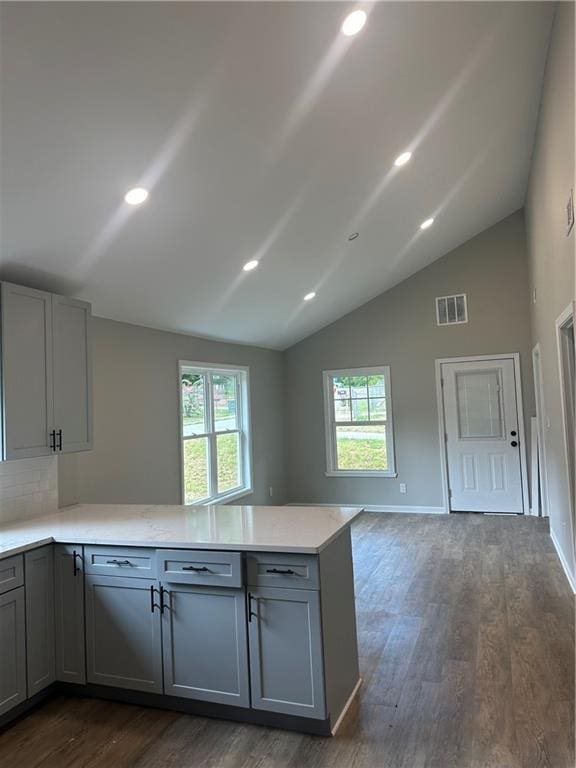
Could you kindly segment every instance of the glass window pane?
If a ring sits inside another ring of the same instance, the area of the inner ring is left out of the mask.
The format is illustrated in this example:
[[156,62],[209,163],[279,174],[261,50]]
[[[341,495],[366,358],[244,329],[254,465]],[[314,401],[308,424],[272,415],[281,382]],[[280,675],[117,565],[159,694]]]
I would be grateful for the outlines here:
[[183,371],[181,377],[182,416],[183,422],[183,432],[184,436],[189,436],[195,434],[202,434],[206,432],[205,397],[205,380],[203,375],[187,373]]
[[388,467],[385,425],[372,425],[368,424],[364,426],[356,426],[352,427],[346,426],[336,427],[336,438],[337,470],[365,470],[386,471]]
[[503,437],[504,429],[501,409],[500,386],[500,375],[498,370],[491,371],[461,372],[456,374],[456,388],[459,434],[461,438],[472,438],[476,439],[487,438],[493,439]]
[[460,295],[456,297],[456,310],[457,320],[462,323],[466,318],[465,299],[464,295]]
[[218,493],[222,493],[241,486],[240,465],[239,433],[229,433],[217,435],[217,464],[218,486]]
[[355,377],[349,377],[350,383],[351,397],[365,399],[368,395],[367,389],[368,385],[367,377],[363,376],[359,376]]
[[374,375],[368,377],[368,393],[370,398],[384,398],[386,393],[385,392],[385,377],[383,376]]
[[335,421],[343,421],[347,422],[351,421],[351,408],[349,399],[334,399],[334,409]]
[[383,398],[371,398],[369,403],[370,407],[370,421],[385,421],[387,417],[386,414],[386,400]]
[[227,429],[238,429],[237,414],[237,396],[236,377],[231,375],[213,374],[212,377],[213,399],[213,404],[215,431],[224,431]]
[[333,377],[332,380],[334,399],[339,398],[350,398],[350,390],[349,377]]
[[456,313],[456,302],[455,297],[449,297],[447,300],[447,305],[448,323],[452,323],[456,322],[457,318]]
[[184,474],[185,504],[193,504],[205,499],[209,496],[209,487],[208,474],[209,470],[208,447],[208,438],[195,438],[184,441]]
[[369,421],[368,399],[355,399],[351,401],[352,405],[352,421]]

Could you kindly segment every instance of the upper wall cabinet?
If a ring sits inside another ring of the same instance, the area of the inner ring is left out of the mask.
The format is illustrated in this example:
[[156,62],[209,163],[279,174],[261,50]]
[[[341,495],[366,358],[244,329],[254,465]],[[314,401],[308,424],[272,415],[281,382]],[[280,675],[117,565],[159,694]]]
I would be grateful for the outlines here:
[[37,290],[2,282],[0,307],[2,331],[3,452],[2,459],[13,459],[43,456],[54,453],[87,450],[92,447],[91,359],[89,334],[90,304]]

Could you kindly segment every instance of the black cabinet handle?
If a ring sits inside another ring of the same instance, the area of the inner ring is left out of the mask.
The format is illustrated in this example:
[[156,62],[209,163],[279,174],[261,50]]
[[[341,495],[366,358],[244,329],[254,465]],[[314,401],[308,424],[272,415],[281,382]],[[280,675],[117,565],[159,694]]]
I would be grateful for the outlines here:
[[518,446],[518,442],[516,440],[512,440],[511,442],[511,446],[513,447],[517,447]]
[[511,433],[510,433],[512,437],[515,437],[517,434],[516,430],[512,430]]
[[111,564],[120,566],[125,565],[132,565],[131,561],[127,560],[123,560],[113,559],[112,560],[108,560],[107,559],[106,564]]
[[73,576],[77,576],[79,569],[77,565],[77,558],[80,557],[79,553],[75,550],[74,549],[72,554],[73,560]]
[[284,569],[272,568],[266,570],[266,573],[278,574],[287,575],[297,575],[295,571],[291,569]]
[[182,569],[184,571],[205,572],[209,572],[208,568],[204,566],[200,567],[191,565],[192,566],[183,566]]
[[56,432],[57,431],[53,430],[49,433],[50,435],[50,449],[55,452],[57,450],[56,443]]
[[163,614],[166,607],[167,607],[164,598],[165,593],[166,594],[170,597],[170,591],[166,589],[162,586],[160,586],[160,591],[159,589],[160,597],[160,613]]
[[257,602],[257,598],[254,598],[252,594],[248,592],[248,622],[252,622],[252,617],[258,618],[258,613],[252,611],[252,600],[256,600]]
[[58,448],[56,448],[60,451],[62,451],[62,429],[59,429],[57,433],[58,437]]
[[154,597],[155,588],[152,584],[150,587],[150,605],[151,613],[154,613],[155,606]]

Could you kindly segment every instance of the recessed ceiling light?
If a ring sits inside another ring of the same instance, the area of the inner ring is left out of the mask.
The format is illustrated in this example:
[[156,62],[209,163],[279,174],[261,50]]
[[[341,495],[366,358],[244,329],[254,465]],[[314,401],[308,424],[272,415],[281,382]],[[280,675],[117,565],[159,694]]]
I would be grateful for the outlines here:
[[354,232],[348,236],[348,240],[351,241],[352,241],[358,238],[359,237],[359,233],[358,232]]
[[412,153],[408,151],[406,151],[398,156],[394,162],[395,166],[399,167],[404,165],[411,159]]
[[346,36],[352,36],[358,33],[365,25],[367,18],[366,12],[361,10],[357,10],[350,13],[345,19],[341,28],[342,33]]
[[304,301],[309,301],[313,299],[316,296],[316,292],[313,291],[308,293],[303,297],[304,299]]
[[243,270],[247,272],[254,270],[259,264],[258,260],[254,259],[249,261],[243,266]]
[[420,229],[424,230],[430,227],[434,222],[434,218],[432,217],[427,219],[420,225]]
[[124,198],[126,203],[133,205],[138,205],[144,202],[148,198],[149,194],[148,190],[141,188],[134,188],[127,192]]

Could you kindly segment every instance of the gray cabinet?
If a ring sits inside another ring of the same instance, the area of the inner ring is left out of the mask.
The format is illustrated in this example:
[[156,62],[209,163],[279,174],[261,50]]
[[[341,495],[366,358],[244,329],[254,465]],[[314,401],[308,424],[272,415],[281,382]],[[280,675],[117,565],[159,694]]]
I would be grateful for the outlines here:
[[3,406],[3,442],[2,459],[12,459],[38,457],[53,453],[85,450],[92,447],[91,354],[89,334],[90,305],[42,291],[2,282],[0,295],[1,329],[1,363]]
[[0,596],[0,715],[2,715],[26,699],[26,656],[25,625],[25,601],[24,588],[20,587]]
[[86,595],[86,628],[87,682],[129,689],[158,693],[162,693],[162,663],[161,618],[158,603],[157,581],[131,577],[87,575],[85,579]]
[[168,588],[162,587],[163,596],[162,629],[164,668],[164,689],[166,694],[237,706],[248,707],[250,703],[249,693],[245,596],[244,590],[182,584],[170,584]]
[[57,448],[63,452],[74,452],[92,449],[92,390],[90,330],[91,307],[88,303],[52,294],[53,367],[54,387],[54,417],[53,422],[57,437]]
[[50,545],[25,553],[26,636],[27,675],[28,685],[28,696],[31,697],[54,682],[55,678],[55,659],[54,590],[53,549]]
[[320,603],[320,596],[318,591],[283,588],[259,587],[251,588],[248,595],[249,625],[250,671],[253,708],[292,715],[322,719],[326,718]]
[[20,554],[6,559],[0,560],[0,594],[4,593],[23,585],[24,581],[23,560],[23,556]]
[[10,459],[35,457],[52,454],[51,433],[53,426],[53,399],[51,294],[45,292],[6,283],[1,283],[1,298],[2,341],[1,345],[4,422],[3,458]]
[[56,679],[60,681],[81,684],[86,682],[84,602],[83,547],[76,545],[56,544],[54,548],[54,585],[55,601]]

